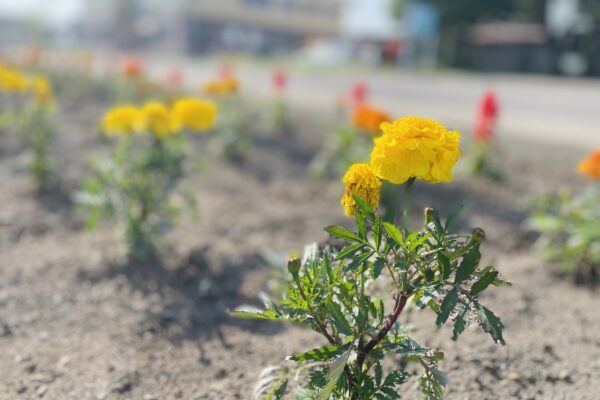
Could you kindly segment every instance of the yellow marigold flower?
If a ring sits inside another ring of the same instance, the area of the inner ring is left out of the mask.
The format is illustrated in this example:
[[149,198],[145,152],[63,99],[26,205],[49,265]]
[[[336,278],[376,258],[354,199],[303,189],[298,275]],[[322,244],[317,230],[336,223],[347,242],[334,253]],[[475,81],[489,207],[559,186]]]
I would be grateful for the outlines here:
[[343,177],[343,182],[345,186],[345,192],[340,202],[344,207],[345,213],[348,217],[354,215],[356,211],[356,203],[354,199],[353,194],[358,196],[369,204],[374,208],[378,208],[380,197],[381,182],[375,175],[369,164],[363,163],[358,163],[351,166]]
[[143,120],[143,114],[138,108],[128,105],[123,105],[112,109],[103,117],[102,126],[104,132],[110,135],[129,134],[138,131]]
[[208,82],[203,86],[203,90],[205,94],[216,95],[227,95],[235,93],[239,90],[239,81],[235,77],[231,76],[227,76]]
[[193,98],[185,98],[176,101],[172,110],[173,116],[176,122],[182,126],[194,130],[205,130],[213,126],[216,120],[217,114],[217,107],[214,103]]
[[352,117],[354,126],[364,131],[372,134],[376,134],[380,132],[380,126],[382,123],[390,120],[389,115],[385,111],[365,104],[361,104],[355,108]]
[[41,76],[36,76],[29,81],[29,86],[34,95],[35,101],[39,104],[46,104],[52,102],[53,98],[52,89],[47,79]]
[[141,108],[142,117],[141,126],[138,128],[143,131],[151,132],[159,138],[163,138],[176,133],[181,127],[167,107],[160,103],[156,102],[148,102]]
[[376,176],[396,184],[400,184],[414,177],[433,183],[445,182],[452,180],[452,169],[460,156],[459,145],[460,133],[456,131],[447,131],[445,127],[434,120],[415,117],[404,117],[391,122],[385,122],[380,125],[384,135],[374,139],[375,144],[371,154],[370,164]]
[[7,92],[24,92],[27,88],[27,80],[23,74],[19,71],[8,67],[0,66],[0,90]]
[[596,150],[591,154],[579,164],[578,168],[578,172],[583,175],[587,176],[590,180],[600,180],[600,150]]

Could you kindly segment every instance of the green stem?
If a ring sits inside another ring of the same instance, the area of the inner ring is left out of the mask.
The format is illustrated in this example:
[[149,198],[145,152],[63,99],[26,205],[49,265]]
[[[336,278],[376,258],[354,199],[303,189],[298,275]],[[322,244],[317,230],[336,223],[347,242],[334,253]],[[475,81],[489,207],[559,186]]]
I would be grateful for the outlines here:
[[405,192],[402,201],[402,224],[405,229],[408,229],[410,224],[410,213],[412,194],[412,189],[416,180],[416,177],[411,177],[405,184]]

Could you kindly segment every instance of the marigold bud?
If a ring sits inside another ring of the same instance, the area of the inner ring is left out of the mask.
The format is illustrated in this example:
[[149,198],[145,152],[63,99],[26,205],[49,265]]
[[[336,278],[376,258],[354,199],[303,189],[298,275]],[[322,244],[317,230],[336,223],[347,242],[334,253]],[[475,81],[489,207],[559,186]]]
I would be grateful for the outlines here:
[[486,235],[484,231],[480,228],[475,228],[472,232],[472,234],[471,241],[478,242],[479,242],[483,241],[486,237]]
[[299,255],[297,254],[292,254],[289,259],[288,262],[288,270],[293,276],[297,276],[301,267],[301,260]]

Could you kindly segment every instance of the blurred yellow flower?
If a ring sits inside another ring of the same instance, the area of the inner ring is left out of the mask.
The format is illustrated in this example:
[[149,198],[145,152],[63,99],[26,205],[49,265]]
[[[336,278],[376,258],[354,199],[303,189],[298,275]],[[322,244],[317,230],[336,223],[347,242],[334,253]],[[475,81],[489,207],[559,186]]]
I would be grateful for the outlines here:
[[0,91],[9,92],[24,92],[27,88],[27,79],[21,72],[17,70],[0,64]]
[[600,150],[596,150],[591,154],[579,164],[578,168],[578,172],[583,175],[587,176],[590,180],[600,180]]
[[217,107],[214,103],[193,98],[184,98],[176,101],[172,109],[173,117],[176,123],[189,129],[196,130],[205,130],[213,126],[216,120],[217,114]]
[[142,119],[139,130],[153,133],[157,138],[163,138],[176,133],[180,128],[179,122],[177,122],[168,108],[162,104],[157,102],[148,102],[141,108]]
[[53,102],[53,97],[52,90],[51,86],[47,79],[41,76],[36,76],[30,80],[28,85],[30,89],[33,93],[35,101],[39,104],[47,104]]
[[396,184],[400,184],[414,177],[433,183],[445,182],[452,180],[452,169],[460,156],[459,145],[460,133],[456,131],[447,131],[445,127],[434,120],[415,117],[404,117],[391,122],[385,122],[380,125],[384,135],[374,139],[375,144],[371,156],[370,164],[376,176]]
[[204,94],[215,95],[227,95],[235,93],[239,90],[239,81],[235,77],[231,76],[227,76],[211,81],[207,82],[203,87]]
[[375,175],[373,171],[369,165],[365,163],[359,163],[351,166],[343,177],[343,182],[345,186],[345,192],[340,202],[344,207],[345,213],[348,217],[354,215],[356,211],[356,204],[353,193],[364,200],[375,209],[379,206],[381,182]]
[[138,131],[143,120],[143,115],[140,109],[129,105],[122,105],[114,108],[107,112],[102,121],[102,128],[105,133],[110,135],[129,134]]

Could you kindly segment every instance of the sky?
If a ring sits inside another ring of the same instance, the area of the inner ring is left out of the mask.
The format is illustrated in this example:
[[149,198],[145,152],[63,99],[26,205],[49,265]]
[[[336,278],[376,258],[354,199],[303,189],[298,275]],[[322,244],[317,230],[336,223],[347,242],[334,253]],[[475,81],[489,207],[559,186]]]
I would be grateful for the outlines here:
[[53,24],[60,24],[67,23],[75,19],[80,12],[81,8],[81,0],[0,0],[0,15],[9,16],[31,16],[38,17]]

